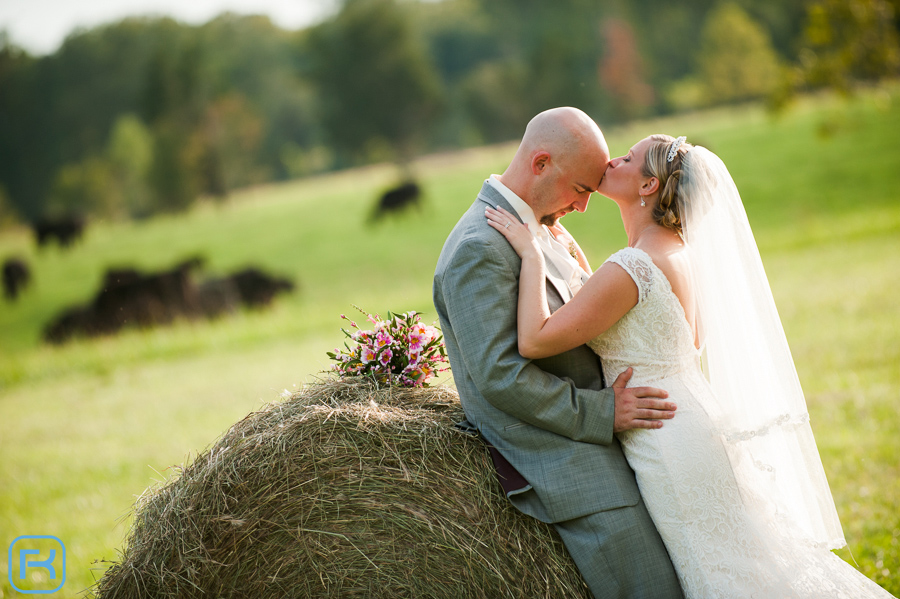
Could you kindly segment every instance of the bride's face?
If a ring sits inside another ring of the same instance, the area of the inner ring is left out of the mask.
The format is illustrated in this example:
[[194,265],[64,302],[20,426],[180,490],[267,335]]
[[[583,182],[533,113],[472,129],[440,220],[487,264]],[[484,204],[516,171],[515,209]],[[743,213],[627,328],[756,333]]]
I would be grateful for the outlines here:
[[626,155],[612,159],[600,184],[598,192],[615,201],[640,201],[639,192],[640,187],[648,178],[641,173],[646,156],[647,149],[652,142],[648,137],[633,146]]

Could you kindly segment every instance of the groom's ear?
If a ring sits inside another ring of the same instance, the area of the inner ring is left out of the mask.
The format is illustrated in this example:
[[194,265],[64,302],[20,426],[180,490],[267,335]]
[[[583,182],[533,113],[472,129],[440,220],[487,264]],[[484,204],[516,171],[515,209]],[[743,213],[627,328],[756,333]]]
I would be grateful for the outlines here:
[[549,153],[545,151],[540,151],[533,155],[531,165],[533,174],[537,176],[541,174],[549,166],[551,158]]

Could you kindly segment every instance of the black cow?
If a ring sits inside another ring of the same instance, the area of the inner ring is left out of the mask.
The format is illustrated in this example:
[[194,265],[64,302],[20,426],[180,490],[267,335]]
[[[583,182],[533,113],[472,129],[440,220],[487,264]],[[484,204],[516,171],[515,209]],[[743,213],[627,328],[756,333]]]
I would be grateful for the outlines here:
[[237,286],[231,277],[207,279],[198,285],[198,292],[200,309],[207,318],[213,319],[227,313],[233,313],[241,303],[241,297]]
[[200,267],[202,259],[192,258],[168,270],[154,273],[144,273],[132,268],[107,269],[100,289],[88,305],[71,307],[61,312],[45,329],[44,336],[47,341],[59,344],[76,335],[94,336],[113,333],[124,327],[133,326],[146,327],[169,323],[178,318],[212,318],[234,310],[241,304],[255,308],[269,305],[278,292],[294,290],[294,283],[290,280],[271,276],[256,268],[249,267],[220,279],[212,279],[200,284],[193,280],[192,271]]
[[295,285],[291,280],[272,276],[254,267],[250,267],[234,273],[230,277],[237,289],[241,302],[246,306],[253,308],[267,306],[271,303],[277,293],[294,291]]
[[191,270],[200,263],[196,258],[178,265],[170,270],[146,274],[132,268],[108,269],[100,288],[88,305],[71,307],[65,310],[46,327],[44,336],[47,341],[60,343],[77,334],[92,336],[113,333],[127,326],[147,327],[171,322],[178,317],[192,318],[203,314],[197,287],[191,277]]
[[15,301],[18,297],[19,293],[29,285],[31,277],[31,273],[28,265],[22,258],[8,258],[3,265],[2,272],[4,295],[8,301]]
[[75,241],[79,240],[82,236],[85,224],[84,219],[79,216],[71,215],[52,218],[47,216],[32,223],[38,246],[42,247],[47,244],[53,239],[57,241],[61,247],[68,247]]
[[383,193],[376,204],[369,218],[369,222],[373,223],[379,220],[384,216],[390,213],[398,213],[412,206],[420,208],[420,204],[421,190],[418,184],[412,181],[408,181]]

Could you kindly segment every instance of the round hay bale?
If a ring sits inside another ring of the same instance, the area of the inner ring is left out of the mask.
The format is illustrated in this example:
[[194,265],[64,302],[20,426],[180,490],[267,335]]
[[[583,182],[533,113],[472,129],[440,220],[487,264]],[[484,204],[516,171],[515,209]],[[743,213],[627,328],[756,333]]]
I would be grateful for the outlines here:
[[453,427],[463,416],[456,391],[447,387],[404,389],[379,387],[363,379],[335,379],[310,384],[286,401],[272,403],[235,424],[223,437],[172,480],[139,498],[135,506],[135,518],[121,560],[110,566],[93,590],[100,598],[220,597],[502,598],[550,598],[591,596],[554,529],[518,512],[503,496],[482,441]]

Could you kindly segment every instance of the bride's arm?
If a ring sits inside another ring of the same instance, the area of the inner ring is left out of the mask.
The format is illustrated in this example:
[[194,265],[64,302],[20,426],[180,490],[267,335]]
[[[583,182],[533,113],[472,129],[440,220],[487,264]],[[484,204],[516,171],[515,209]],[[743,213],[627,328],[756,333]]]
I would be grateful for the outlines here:
[[489,224],[504,235],[522,259],[519,283],[518,310],[518,343],[520,354],[527,358],[541,358],[556,355],[585,343],[605,331],[629,311],[638,302],[638,289],[631,277],[617,264],[606,263],[592,275],[575,297],[551,315],[546,298],[545,266],[539,246],[527,227],[501,208],[500,211],[488,209],[486,213]]

